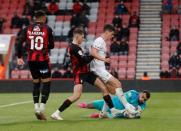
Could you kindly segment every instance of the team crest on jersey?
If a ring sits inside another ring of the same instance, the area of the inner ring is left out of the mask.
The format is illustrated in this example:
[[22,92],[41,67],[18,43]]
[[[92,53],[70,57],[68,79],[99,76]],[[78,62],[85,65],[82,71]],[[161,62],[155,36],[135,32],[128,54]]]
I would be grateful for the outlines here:
[[38,31],[36,32],[40,31],[40,30],[39,26],[35,26],[33,29],[33,31]]
[[82,56],[83,54],[81,50],[80,51],[79,49],[78,54]]

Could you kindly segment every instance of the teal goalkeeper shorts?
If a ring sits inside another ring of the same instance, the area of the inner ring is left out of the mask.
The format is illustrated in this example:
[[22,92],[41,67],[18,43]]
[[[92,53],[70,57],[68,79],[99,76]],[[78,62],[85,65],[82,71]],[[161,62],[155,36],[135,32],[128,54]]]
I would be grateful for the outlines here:
[[101,111],[103,107],[104,103],[104,100],[97,100],[93,101],[93,107],[98,110]]

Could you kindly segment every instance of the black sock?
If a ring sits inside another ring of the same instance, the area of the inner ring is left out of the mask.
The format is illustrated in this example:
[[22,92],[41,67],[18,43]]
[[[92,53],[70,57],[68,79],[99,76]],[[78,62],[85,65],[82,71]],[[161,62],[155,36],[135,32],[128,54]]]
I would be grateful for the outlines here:
[[103,97],[103,98],[106,103],[110,109],[114,107],[112,100],[110,96],[111,95],[106,95],[104,96]]
[[47,104],[46,103],[49,97],[50,90],[50,86],[51,82],[44,82],[43,84],[42,91],[41,95],[42,95],[41,99],[41,103]]
[[68,99],[67,98],[61,106],[60,106],[58,110],[61,112],[62,112],[72,104],[72,102]]
[[42,84],[38,83],[32,83],[34,84],[33,89],[33,94],[32,92],[33,98],[34,103],[39,103],[40,89],[40,85]]

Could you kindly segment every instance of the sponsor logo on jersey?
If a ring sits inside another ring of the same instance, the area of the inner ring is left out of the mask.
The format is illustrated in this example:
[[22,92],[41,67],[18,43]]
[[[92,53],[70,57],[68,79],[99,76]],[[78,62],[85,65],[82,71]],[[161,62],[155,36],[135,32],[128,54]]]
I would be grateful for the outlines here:
[[33,31],[37,32],[41,31],[40,30],[39,26],[35,26],[33,29]]
[[83,54],[81,50],[80,51],[79,49],[78,54],[82,56]]
[[48,69],[43,69],[45,70],[40,70],[40,73],[43,74],[48,73]]

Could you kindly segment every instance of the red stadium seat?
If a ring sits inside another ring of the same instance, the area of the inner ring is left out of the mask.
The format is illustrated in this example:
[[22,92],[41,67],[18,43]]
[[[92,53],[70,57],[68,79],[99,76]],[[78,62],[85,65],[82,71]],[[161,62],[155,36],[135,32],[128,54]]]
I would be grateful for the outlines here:
[[123,61],[127,61],[128,57],[125,55],[120,55],[119,58],[119,62]]
[[138,28],[132,28],[134,27],[130,28],[130,32],[133,33],[138,33]]
[[19,34],[17,33],[21,30],[18,28],[14,28],[16,29],[12,29],[12,33],[15,34]]
[[60,43],[61,42],[58,41],[54,42],[54,48],[60,48]]
[[94,27],[89,27],[88,30],[88,34],[95,34],[96,30],[96,28]]
[[113,69],[117,69],[118,67],[118,62],[111,62],[110,64],[110,68]]
[[128,68],[127,73],[127,78],[130,79],[134,79],[135,77],[135,69],[133,68]]
[[131,33],[129,39],[132,40],[137,40],[137,34],[135,33]]
[[171,19],[171,15],[167,14],[163,14],[163,22],[168,21],[172,20]]
[[119,64],[119,68],[126,68],[127,66],[127,61],[120,61]]
[[96,28],[96,22],[89,22],[89,26],[88,27],[92,28]]
[[60,15],[59,15],[57,16],[56,17],[56,21],[63,21],[64,20],[64,16]]
[[129,49],[129,54],[136,54],[136,47],[132,47],[130,48]]
[[112,24],[112,19],[106,19],[105,24]]
[[73,16],[67,15],[64,16],[64,21],[70,21],[72,17]]
[[118,70],[118,78],[121,79],[125,79],[126,77],[126,69],[124,68],[122,68]]
[[136,56],[132,54],[133,55],[128,55],[128,61],[135,61],[136,60]]
[[169,53],[165,54],[162,54],[162,61],[168,61],[169,59]]
[[110,59],[113,61],[117,61],[118,62],[119,57],[117,55],[114,55],[110,56]]
[[20,75],[20,74],[19,70],[12,70],[11,73],[11,78],[14,79],[18,79]]
[[67,48],[68,47],[68,43],[66,42],[61,42],[60,47],[61,48]]
[[24,79],[28,79],[29,77],[29,71],[27,70],[20,70],[20,78]]
[[129,61],[127,67],[130,68],[134,68],[136,66],[136,62],[134,61]]
[[169,41],[162,41],[162,47],[169,47],[170,43]]
[[135,46],[135,48],[137,44],[136,40],[130,40],[129,43],[130,48],[131,47]]
[[105,20],[100,20],[97,22],[97,26],[95,27],[100,28],[104,29],[103,28],[105,24],[104,21]]
[[124,24],[125,22],[128,26],[129,22],[129,19],[130,15],[122,15],[122,18]]
[[3,31],[4,34],[11,34],[12,32],[13,31],[9,28],[5,28]]
[[106,8],[100,8],[98,13],[100,14],[98,15],[106,15]]
[[96,30],[96,34],[100,34],[103,33],[103,28],[101,27],[97,27]]

